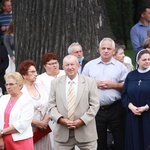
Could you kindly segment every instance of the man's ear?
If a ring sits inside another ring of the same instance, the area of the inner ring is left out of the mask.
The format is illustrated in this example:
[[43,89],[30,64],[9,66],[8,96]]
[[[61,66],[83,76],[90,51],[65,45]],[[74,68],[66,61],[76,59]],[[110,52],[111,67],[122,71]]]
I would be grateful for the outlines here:
[[113,50],[113,57],[115,54],[115,50]]
[[142,18],[144,18],[144,14],[145,16],[144,11],[141,15]]

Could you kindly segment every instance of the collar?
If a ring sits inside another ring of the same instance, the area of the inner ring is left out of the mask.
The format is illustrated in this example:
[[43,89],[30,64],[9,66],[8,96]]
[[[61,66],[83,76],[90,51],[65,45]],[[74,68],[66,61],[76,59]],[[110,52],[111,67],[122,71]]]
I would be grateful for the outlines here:
[[99,65],[101,63],[107,65],[111,64],[115,65],[115,59],[112,57],[109,62],[103,62],[101,58],[101,55],[98,60],[99,60],[98,63]]
[[[76,76],[73,80],[72,79],[73,83],[76,83],[77,85],[78,79],[78,75],[79,77],[78,72]],[[69,84],[71,80],[67,75],[66,78],[66,82]]]
[[137,69],[139,73],[145,73],[149,71],[150,70],[150,66],[149,68],[142,70],[138,68],[139,69]]
[[81,63],[82,63],[82,62],[84,59],[83,55],[81,58],[78,58],[78,62]]
[[[146,26],[140,21],[137,23],[141,26]],[[147,26],[149,26],[150,24],[149,22]]]
[[12,10],[10,13],[4,13],[6,12],[2,13],[5,15],[12,14]]

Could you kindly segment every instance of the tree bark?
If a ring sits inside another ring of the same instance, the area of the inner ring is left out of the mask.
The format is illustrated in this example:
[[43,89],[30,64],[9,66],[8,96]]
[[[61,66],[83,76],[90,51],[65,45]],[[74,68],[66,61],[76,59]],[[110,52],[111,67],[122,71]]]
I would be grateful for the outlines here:
[[60,63],[62,63],[63,56],[67,55],[67,50],[70,44],[74,42],[79,42],[82,46],[84,53],[85,58],[88,60],[95,58],[97,55],[97,48],[101,39],[105,37],[109,37],[114,38],[114,36],[111,30],[104,2],[104,0],[13,0],[13,13],[14,25],[15,41],[16,61],[16,65],[20,64],[23,60],[30,59],[35,61],[37,65],[37,70],[41,71],[40,59],[43,54],[47,52],[56,52],[60,59]]

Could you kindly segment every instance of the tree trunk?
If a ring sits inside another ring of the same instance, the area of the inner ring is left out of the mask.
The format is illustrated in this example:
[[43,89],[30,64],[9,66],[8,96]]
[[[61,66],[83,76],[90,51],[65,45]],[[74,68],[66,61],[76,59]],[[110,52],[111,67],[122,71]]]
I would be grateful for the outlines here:
[[56,52],[60,59],[60,63],[62,63],[63,56],[67,55],[67,50],[69,45],[74,42],[78,42],[82,45],[84,53],[85,58],[88,60],[95,58],[97,54],[97,48],[100,41],[103,37],[108,37],[115,38],[111,30],[104,2],[104,0],[13,0],[13,13],[15,38],[16,62],[17,65],[24,60],[29,59],[34,60],[37,65],[37,70],[41,71],[40,59],[43,54],[47,52]]

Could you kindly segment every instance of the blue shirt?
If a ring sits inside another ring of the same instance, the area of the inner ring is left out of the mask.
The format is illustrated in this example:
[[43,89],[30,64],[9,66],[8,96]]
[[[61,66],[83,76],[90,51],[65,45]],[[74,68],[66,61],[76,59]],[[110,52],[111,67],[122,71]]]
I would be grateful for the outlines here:
[[12,19],[12,13],[8,14],[4,14],[4,13],[0,15],[0,40],[3,41],[4,35],[6,31],[1,31],[1,27],[4,26],[6,27],[10,25],[9,24]]
[[[127,69],[126,69],[125,65],[118,61],[113,58],[107,63],[102,62],[101,57],[96,59],[95,59],[87,63],[84,67],[82,74],[86,75],[95,79],[96,80],[107,80],[117,82],[119,83],[124,82],[125,79],[128,73]],[[115,101],[121,98],[121,94],[118,90],[114,89],[98,89],[100,105],[102,106],[111,104]]]
[[150,29],[150,24],[149,22],[148,26],[143,25],[140,21],[132,27],[130,33],[131,42],[133,49],[136,53],[140,51],[140,50],[144,48],[142,48],[143,43],[147,38],[147,30]]

